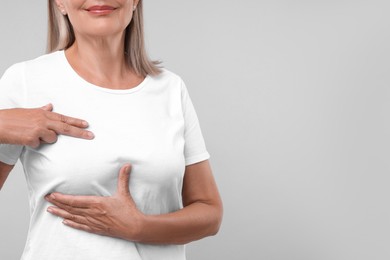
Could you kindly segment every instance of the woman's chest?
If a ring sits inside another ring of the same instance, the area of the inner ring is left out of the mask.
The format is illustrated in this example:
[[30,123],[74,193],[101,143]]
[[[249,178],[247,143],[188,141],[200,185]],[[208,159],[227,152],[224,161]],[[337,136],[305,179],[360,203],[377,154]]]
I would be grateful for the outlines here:
[[68,105],[60,103],[54,104],[58,111],[64,114],[76,115],[89,122],[89,128],[95,135],[94,140],[84,140],[60,135],[56,144],[46,144],[36,149],[26,149],[23,154],[22,160],[28,175],[28,180],[31,186],[37,188],[42,187],[43,183],[49,183],[48,187],[54,191],[76,194],[95,195],[110,195],[115,191],[119,169],[123,164],[128,163],[132,164],[131,183],[135,191],[149,187],[156,187],[174,182],[180,182],[184,173],[184,158],[183,154],[184,146],[184,123],[180,113],[166,106],[158,106],[139,104],[124,104],[120,102],[112,105],[91,103],[83,109],[77,111]]

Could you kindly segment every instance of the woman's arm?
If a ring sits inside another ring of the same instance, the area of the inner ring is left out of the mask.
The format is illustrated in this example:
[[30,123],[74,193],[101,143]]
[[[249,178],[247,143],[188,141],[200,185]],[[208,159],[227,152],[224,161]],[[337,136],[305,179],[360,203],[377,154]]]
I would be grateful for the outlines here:
[[41,108],[29,109],[16,108],[0,110],[0,143],[5,144],[24,145],[36,148],[43,142],[48,143],[53,143],[57,141],[57,135],[60,134],[87,139],[93,139],[93,134],[84,129],[88,127],[88,123],[83,120],[66,116],[52,112],[53,108],[53,104],[49,104]]
[[119,173],[117,193],[110,197],[88,196],[75,196],[56,193],[46,196],[47,200],[55,205],[48,208],[49,212],[60,217],[64,218],[64,224],[76,229],[107,236],[116,237],[136,242],[154,244],[183,244],[209,236],[217,233],[222,220],[222,203],[208,160],[186,167],[183,190],[183,196],[184,208],[172,213],[160,215],[145,215],[137,209],[129,190],[129,179],[130,165],[125,165]]
[[14,167],[14,165],[9,165],[2,162],[0,162],[0,190],[1,190],[9,174]]
[[[53,108],[52,104],[49,104],[41,108],[31,109],[13,108],[15,109],[4,109],[0,110],[0,144],[24,145],[36,148],[43,142],[48,143],[52,143],[56,142],[58,134],[62,134],[85,139],[93,139],[93,134],[84,129],[88,127],[88,123],[83,120],[66,116],[52,112]],[[14,166],[0,162],[0,190]]]
[[145,216],[142,231],[137,239],[139,242],[148,243],[155,243],[160,244],[164,243],[171,244],[183,244],[209,236],[214,235],[218,232],[222,219],[223,210],[222,203],[217,187],[213,177],[210,165],[208,160],[202,162],[187,166],[185,173],[183,191],[183,200],[184,208],[176,212],[163,215]]

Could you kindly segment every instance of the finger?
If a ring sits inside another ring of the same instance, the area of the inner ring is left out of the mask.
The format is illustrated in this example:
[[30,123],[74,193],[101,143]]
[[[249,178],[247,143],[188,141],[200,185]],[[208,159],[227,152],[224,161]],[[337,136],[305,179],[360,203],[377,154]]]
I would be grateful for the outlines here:
[[81,128],[85,128],[89,126],[88,122],[84,120],[67,116],[58,113],[52,112],[50,112],[46,114],[46,115],[49,119],[60,122],[65,123],[69,125]]
[[90,140],[94,138],[94,134],[91,132],[71,125],[67,123],[56,121],[49,121],[48,124],[48,128],[54,131],[58,134],[60,134],[74,137],[79,138],[88,139]]
[[50,103],[40,108],[46,111],[52,111],[53,109],[53,105]]
[[92,210],[88,208],[83,208],[73,207],[69,205],[61,203],[57,201],[53,200],[47,200],[50,202],[58,208],[67,212],[71,214],[73,214],[83,216],[87,216],[91,214],[93,212],[88,212]]
[[75,229],[81,230],[84,231],[91,233],[95,233],[98,234],[100,233],[96,231],[87,225],[78,223],[73,221],[69,219],[65,219],[63,222],[63,224],[64,224]]
[[27,140],[27,141],[22,143],[22,144],[30,147],[34,149],[38,148],[41,144],[41,140],[38,138],[32,138],[34,139]]
[[54,207],[50,207],[46,210],[50,213],[64,219],[68,219],[81,224],[87,224],[88,222],[85,217],[73,213],[69,213],[69,212],[60,208]]
[[90,208],[90,206],[96,204],[96,197],[94,196],[79,196],[69,195],[58,193],[53,193],[45,196],[45,199],[54,204],[57,205],[61,206],[61,204],[75,208]]
[[52,144],[56,142],[58,138],[57,135],[57,133],[51,130],[49,130],[45,131],[40,138],[42,142]]
[[123,165],[119,172],[117,188],[117,193],[121,195],[130,196],[129,185],[130,176],[131,166],[130,164],[126,164],[124,165]]

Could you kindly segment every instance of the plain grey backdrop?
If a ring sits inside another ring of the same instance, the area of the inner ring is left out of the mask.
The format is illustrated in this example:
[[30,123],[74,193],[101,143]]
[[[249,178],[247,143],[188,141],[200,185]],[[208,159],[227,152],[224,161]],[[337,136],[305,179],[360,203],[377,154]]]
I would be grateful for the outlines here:
[[[389,188],[390,124],[390,54],[389,17],[390,2],[386,0],[269,0],[157,1],[145,0],[145,11],[147,43],[151,58],[164,60],[164,66],[182,76],[188,87],[199,117],[208,149],[211,154],[211,163],[224,201],[225,211],[223,226],[217,236],[192,243],[187,248],[189,260],[242,259],[286,260],[390,260],[390,192]],[[1,74],[11,64],[41,55],[45,52],[46,22],[46,1],[17,0],[2,0],[0,11],[0,68]],[[17,165],[0,193],[0,259],[8,260],[19,259],[25,243],[29,217],[26,186],[21,166]]]

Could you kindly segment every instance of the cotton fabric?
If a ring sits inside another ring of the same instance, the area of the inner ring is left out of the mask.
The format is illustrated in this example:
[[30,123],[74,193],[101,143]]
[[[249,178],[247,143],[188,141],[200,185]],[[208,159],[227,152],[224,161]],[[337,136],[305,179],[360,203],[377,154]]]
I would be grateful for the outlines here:
[[43,144],[37,149],[14,145],[0,145],[0,161],[13,165],[20,159],[23,165],[29,193],[31,220],[22,260],[84,260],[88,259],[133,260],[185,260],[185,247],[181,245],[146,245],[115,238],[93,234],[73,229],[62,224],[62,219],[45,211],[51,204],[44,200],[45,195],[52,192],[58,192],[76,195],[88,195],[109,196],[115,194],[119,170],[124,163],[132,163],[132,171],[129,187],[137,208],[146,214],[162,214],[177,211],[183,207],[181,196],[185,166],[209,159],[197,116],[185,84],[179,76],[165,69],[159,76],[147,76],[142,83],[135,87],[125,90],[114,90],[94,85],[86,81],[75,72],[67,61],[64,51],[58,51],[33,60],[15,64],[7,70],[0,81],[0,109],[13,108],[37,108],[52,102],[55,112],[87,120],[90,125],[89,129],[96,135],[92,141],[60,135],[56,144]]

